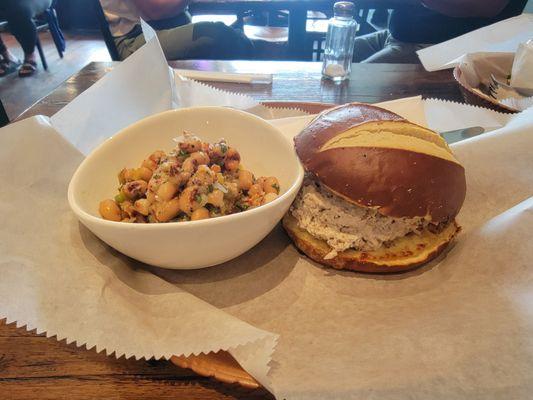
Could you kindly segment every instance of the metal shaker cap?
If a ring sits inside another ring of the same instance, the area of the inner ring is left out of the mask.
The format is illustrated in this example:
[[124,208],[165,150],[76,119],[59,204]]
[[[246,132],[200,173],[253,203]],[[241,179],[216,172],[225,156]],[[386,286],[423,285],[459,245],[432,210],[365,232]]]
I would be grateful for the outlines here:
[[347,1],[339,1],[334,4],[334,16],[337,17],[351,18],[354,15],[355,7],[354,3]]

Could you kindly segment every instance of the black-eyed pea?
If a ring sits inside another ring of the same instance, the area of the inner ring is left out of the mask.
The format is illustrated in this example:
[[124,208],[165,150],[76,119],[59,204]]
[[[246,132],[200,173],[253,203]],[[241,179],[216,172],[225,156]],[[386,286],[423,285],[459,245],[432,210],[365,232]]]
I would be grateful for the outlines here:
[[122,186],[122,193],[127,199],[132,200],[138,199],[146,193],[148,185],[146,181],[140,180],[136,180],[131,182],[128,182]]
[[226,153],[225,156],[224,165],[227,171],[236,171],[239,169],[240,161],[240,154],[233,148],[229,148]]
[[263,194],[264,191],[263,190],[262,185],[261,185],[257,183],[252,185],[251,186],[248,191],[248,195],[251,197],[259,196]]
[[179,199],[175,198],[169,201],[165,202],[158,203],[155,207],[155,215],[156,219],[160,222],[167,222],[174,218],[179,214],[180,210]]
[[151,179],[153,173],[152,170],[146,167],[141,167],[137,169],[137,179],[139,179],[143,180],[147,182]]
[[120,208],[115,201],[110,199],[107,199],[100,202],[99,207],[99,212],[102,217],[107,220],[114,221],[121,221],[122,217],[122,213]]
[[159,200],[164,201],[168,201],[172,199],[175,195],[178,189],[177,185],[171,182],[165,182],[158,187],[157,194]]
[[222,207],[224,204],[224,194],[221,190],[216,189],[207,195],[207,203],[211,204],[216,207]]
[[191,216],[192,212],[201,207],[200,203],[201,197],[199,194],[197,186],[187,186],[181,193],[179,197],[179,201],[180,209],[188,215]]
[[264,192],[267,193],[274,193],[279,194],[279,191],[280,187],[277,178],[273,177],[268,177],[266,178],[265,178],[262,184]]
[[250,188],[253,184],[253,174],[249,171],[245,170],[241,170],[239,171],[238,180],[238,185],[240,190],[249,190]]
[[157,162],[148,158],[142,162],[141,167],[147,168],[153,171],[157,168]]
[[121,170],[118,175],[118,180],[120,184],[122,184],[126,183],[125,172],[127,169],[125,168]]
[[271,193],[266,193],[262,200],[261,204],[266,204],[271,202],[277,198],[278,197],[277,193],[269,192]]
[[147,216],[150,212],[150,202],[146,199],[140,199],[136,201],[135,200],[134,206],[133,206],[135,210],[136,211],[140,214]]
[[191,214],[191,221],[197,220],[206,219],[210,218],[209,212],[205,207],[201,207],[197,209]]
[[133,181],[138,179],[136,171],[136,169],[128,168],[124,168],[119,175],[119,181],[121,181],[121,177],[124,182],[125,183]]
[[154,203],[156,199],[156,194],[152,191],[150,190],[146,192],[146,199],[150,205],[151,204]]

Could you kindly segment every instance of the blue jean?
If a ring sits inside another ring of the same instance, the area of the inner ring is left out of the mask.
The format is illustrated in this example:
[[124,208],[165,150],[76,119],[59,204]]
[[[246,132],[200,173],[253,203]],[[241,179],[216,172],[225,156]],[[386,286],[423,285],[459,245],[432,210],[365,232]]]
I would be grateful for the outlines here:
[[[0,0],[0,20],[5,19],[9,24],[9,28],[12,33],[20,44],[23,49],[25,54],[32,54],[35,49],[37,37],[36,27],[33,18],[42,13],[51,6],[51,0]],[[7,50],[0,37],[0,53]]]
[[416,51],[428,46],[430,44],[409,43],[399,41],[393,38],[388,30],[382,30],[355,38],[354,52],[353,61],[365,63],[419,63],[419,59],[416,53]]

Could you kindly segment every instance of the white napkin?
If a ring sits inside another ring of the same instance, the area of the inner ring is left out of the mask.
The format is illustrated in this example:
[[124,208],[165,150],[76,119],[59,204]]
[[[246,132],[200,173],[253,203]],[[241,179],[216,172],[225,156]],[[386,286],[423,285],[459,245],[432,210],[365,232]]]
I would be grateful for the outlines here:
[[272,84],[272,74],[237,73],[222,72],[216,71],[204,71],[180,69],[174,69],[175,72],[183,77],[200,81],[220,82],[258,84]]
[[515,52],[520,43],[524,42],[532,38],[533,34],[533,14],[523,14],[479,29],[458,37],[424,49],[417,51],[418,56],[426,70],[433,71],[444,69],[453,68],[461,62],[462,57],[469,53],[478,52]]

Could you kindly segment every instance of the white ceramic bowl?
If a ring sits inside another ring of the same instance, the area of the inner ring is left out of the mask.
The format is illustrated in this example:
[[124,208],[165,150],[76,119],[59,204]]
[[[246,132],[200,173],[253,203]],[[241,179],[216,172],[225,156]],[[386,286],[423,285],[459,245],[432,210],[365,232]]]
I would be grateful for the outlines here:
[[[121,131],[95,149],[80,165],[71,180],[68,190],[69,205],[81,222],[99,238],[122,253],[145,263],[166,268],[179,269],[195,269],[219,264],[241,255],[259,242],[269,233],[285,214],[300,188],[304,174],[290,141],[278,130],[262,119],[241,111],[219,107],[196,107],[169,111],[142,120]],[[206,220],[152,224],[138,224],[115,222],[102,219],[98,212],[99,201],[115,196],[118,187],[117,174],[123,167],[136,167],[152,152],[159,149],[167,151],[174,147],[173,138],[182,135],[183,131],[191,132],[210,142],[223,138],[240,152],[242,164],[257,176],[276,176],[280,183],[280,196],[272,202],[258,208],[235,214]]]

